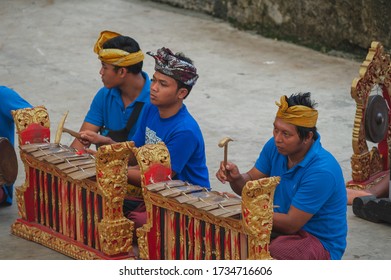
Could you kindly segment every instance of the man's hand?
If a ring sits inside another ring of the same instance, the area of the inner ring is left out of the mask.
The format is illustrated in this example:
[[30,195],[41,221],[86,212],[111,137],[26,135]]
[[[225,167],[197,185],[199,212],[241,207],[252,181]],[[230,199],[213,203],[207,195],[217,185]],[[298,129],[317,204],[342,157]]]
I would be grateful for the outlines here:
[[103,136],[99,134],[96,132],[88,130],[84,130],[86,131],[80,131],[81,139],[78,140],[86,147],[90,146],[90,144],[103,145],[112,144],[116,143],[109,137]]
[[228,182],[230,183],[235,181],[241,178],[242,177],[237,166],[233,163],[231,162],[227,162],[227,163],[224,167],[224,163],[223,160],[220,164],[220,169],[217,171],[216,176],[219,181],[223,183]]

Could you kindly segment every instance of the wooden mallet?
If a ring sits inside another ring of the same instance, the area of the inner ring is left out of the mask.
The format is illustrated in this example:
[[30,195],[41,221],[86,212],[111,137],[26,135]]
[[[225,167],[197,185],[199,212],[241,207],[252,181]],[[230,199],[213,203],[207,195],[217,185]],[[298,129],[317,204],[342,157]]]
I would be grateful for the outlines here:
[[64,126],[66,118],[68,114],[68,111],[66,111],[66,112],[60,121],[58,126],[54,143],[57,144],[59,144],[61,140],[62,133],[65,132],[75,137],[76,138],[81,139],[81,137],[80,133],[74,131],[66,128]]
[[223,146],[224,148],[224,168],[225,168],[227,163],[228,147],[228,142],[232,141],[234,140],[228,137],[226,137],[222,139],[218,144],[218,146],[222,148]]

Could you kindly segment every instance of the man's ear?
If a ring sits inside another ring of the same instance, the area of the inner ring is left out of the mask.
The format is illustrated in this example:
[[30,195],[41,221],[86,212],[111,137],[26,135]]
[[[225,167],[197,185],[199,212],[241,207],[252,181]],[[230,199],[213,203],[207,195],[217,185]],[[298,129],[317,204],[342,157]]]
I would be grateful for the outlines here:
[[307,136],[305,140],[303,141],[306,143],[307,143],[313,140],[314,133],[311,131],[310,131]]
[[127,72],[127,69],[123,67],[122,66],[119,70],[119,74],[122,76],[125,76]]
[[188,90],[185,88],[180,88],[178,91],[178,97],[182,99],[184,99],[188,94]]

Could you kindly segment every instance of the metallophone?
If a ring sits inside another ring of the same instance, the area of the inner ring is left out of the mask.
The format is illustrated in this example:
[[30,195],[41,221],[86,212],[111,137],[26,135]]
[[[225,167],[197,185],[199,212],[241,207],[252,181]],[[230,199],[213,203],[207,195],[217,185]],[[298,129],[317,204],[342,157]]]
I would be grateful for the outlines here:
[[271,177],[248,182],[244,188],[241,199],[212,191],[210,192],[200,186],[191,185],[185,182],[177,180],[169,180],[170,171],[170,157],[167,147],[162,143],[154,145],[146,145],[134,152],[140,167],[143,186],[143,195],[147,211],[147,223],[137,230],[139,254],[142,259],[242,259],[270,259],[269,248],[270,236],[272,228],[274,191],[279,182],[280,177]]
[[[170,156],[167,147],[162,143],[135,148],[132,141],[99,147],[95,158],[86,154],[79,154],[69,147],[59,144],[49,143],[47,131],[40,136],[37,126],[28,138],[22,138],[31,123],[48,129],[48,117],[45,107],[37,107],[32,109],[17,110],[14,115],[19,135],[20,155],[25,167],[26,176],[25,183],[16,189],[19,217],[12,226],[12,233],[26,239],[34,241],[76,259],[253,259],[270,259],[269,248],[273,210],[273,198],[274,190],[279,181],[278,176],[249,182],[244,189],[242,198],[231,197],[177,180],[170,180],[171,171]],[[135,189],[128,185],[126,174],[128,159],[132,153],[140,166],[142,181],[142,192],[147,210],[147,223],[137,230],[137,249],[132,238],[134,227],[133,222],[124,217],[122,209],[124,197]],[[32,139],[33,134],[36,143],[26,143],[26,139]]]
[[50,123],[46,108],[41,106],[29,109],[14,110],[13,115],[19,137],[20,156],[25,168],[26,177],[23,185],[15,189],[19,213],[19,217],[11,227],[12,233],[26,239],[34,241],[76,259],[132,259],[137,258],[133,250],[132,239],[134,228],[133,222],[125,218],[122,211],[123,200],[128,190],[126,171],[129,157],[133,147],[131,142],[120,143],[112,145],[103,146],[97,151],[95,158],[86,154],[79,154],[75,150],[60,144],[50,143]]

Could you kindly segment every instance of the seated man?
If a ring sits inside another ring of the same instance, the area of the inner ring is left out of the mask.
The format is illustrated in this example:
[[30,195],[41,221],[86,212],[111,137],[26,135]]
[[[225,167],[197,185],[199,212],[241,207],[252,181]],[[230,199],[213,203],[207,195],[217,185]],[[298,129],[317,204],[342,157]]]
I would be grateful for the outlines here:
[[[140,125],[132,139],[138,147],[147,144],[162,142],[166,144],[170,154],[172,170],[172,179],[178,179],[210,189],[209,175],[206,163],[205,146],[203,136],[199,125],[189,112],[183,102],[190,92],[198,78],[197,71],[192,61],[181,53],[174,54],[167,48],[160,48],[156,54],[149,53],[155,60],[155,72],[153,76],[150,91],[150,98],[151,104],[146,104],[140,120]],[[128,198],[125,203],[128,213],[128,217],[136,222],[136,227],[146,222],[145,209],[141,200]],[[101,144],[111,144],[115,142],[111,139],[88,131],[81,131],[81,137],[91,142]],[[141,175],[138,167],[129,167],[128,178],[130,184],[141,186]]]
[[[102,31],[94,47],[94,51],[101,62],[100,76],[104,85],[95,96],[91,104],[90,108],[80,129],[82,131],[90,130],[94,132],[100,131],[103,135],[110,137],[117,142],[122,142],[131,139],[137,129],[139,123],[138,119],[145,103],[149,103],[149,99],[150,79],[146,72],[142,71],[144,56],[138,44],[133,38],[109,31]],[[75,138],[71,147],[81,150],[88,148],[92,144],[97,143]]]
[[389,197],[389,192],[390,174],[388,173],[378,182],[374,185],[367,189],[363,190],[358,190],[347,188],[348,205],[354,204],[353,203],[354,198],[358,197],[374,195],[377,198],[384,198]]
[[[0,137],[4,137],[8,139],[11,144],[14,145],[15,127],[14,121],[12,116],[11,111],[25,108],[29,108],[33,107],[15,91],[9,88],[4,86],[0,86]],[[0,205],[12,205],[13,191],[13,185],[8,186],[4,185],[0,187]]]
[[278,206],[274,209],[272,238],[269,249],[271,256],[276,259],[341,259],[346,248],[347,226],[346,203],[347,199],[343,175],[339,164],[331,154],[323,148],[320,142],[320,136],[316,128],[318,113],[314,108],[315,104],[310,98],[310,93],[301,93],[288,97],[282,96],[273,126],[273,137],[266,143],[257,160],[254,167],[247,172],[241,174],[237,166],[229,161],[226,166],[222,162],[216,176],[222,183],[229,182],[232,189],[239,195],[247,181],[273,176],[281,177],[280,183],[276,188],[274,196],[274,204]]

